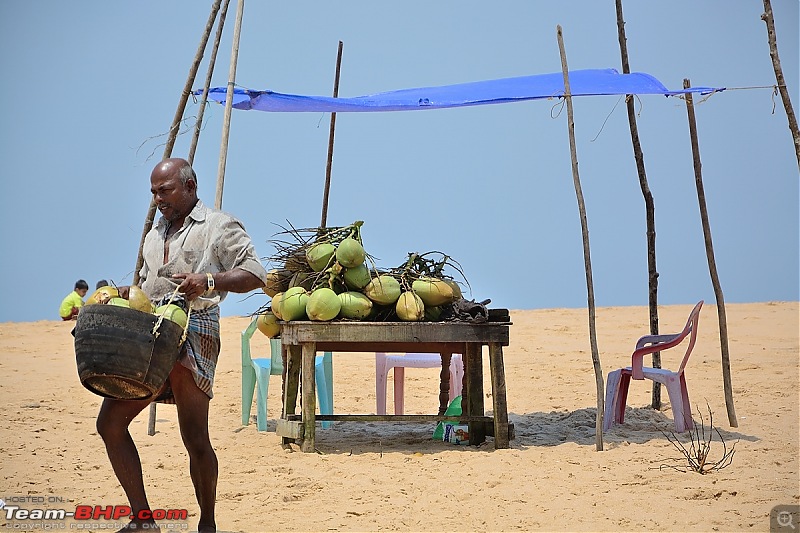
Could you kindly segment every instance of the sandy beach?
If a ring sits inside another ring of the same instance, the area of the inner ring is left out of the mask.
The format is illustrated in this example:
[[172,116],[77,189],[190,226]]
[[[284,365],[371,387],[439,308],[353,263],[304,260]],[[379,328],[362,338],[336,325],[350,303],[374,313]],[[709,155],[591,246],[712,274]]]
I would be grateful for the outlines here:
[[[283,450],[273,428],[280,413],[279,377],[271,378],[268,432],[256,431],[254,405],[251,425],[241,426],[241,374],[240,333],[250,321],[245,316],[222,319],[222,347],[210,417],[212,439],[220,464],[216,523],[222,531],[770,531],[770,510],[777,504],[800,505],[800,353],[800,312],[797,301],[727,305],[733,388],[738,427],[729,427],[724,400],[717,309],[708,301],[701,313],[698,341],[686,370],[690,399],[707,421],[708,409],[728,448],[735,443],[735,457],[727,468],[704,475],[662,467],[686,463],[663,433],[675,429],[665,390],[662,412],[649,409],[651,381],[633,381],[631,386],[625,423],[605,433],[605,451],[595,451],[596,396],[585,309],[511,310],[511,344],[504,350],[509,414],[517,432],[509,450],[495,450],[491,438],[479,448],[432,441],[433,425],[336,422],[331,429],[317,429],[317,454]],[[0,423],[1,495],[7,504],[72,509],[79,505],[104,506],[128,503],[110,467],[94,422],[101,399],[82,387],[76,373],[71,322],[0,323],[0,389],[5,415]],[[155,436],[147,436],[147,409],[130,425],[140,452],[152,508],[189,510],[188,522],[171,524],[189,531],[197,527],[197,508],[174,406],[159,405]],[[630,364],[630,354],[638,337],[647,333],[648,309],[644,307],[603,307],[597,310],[598,345],[604,373]],[[375,362],[369,354],[334,353],[334,410],[341,413],[375,413]],[[427,369],[406,369],[406,413],[434,413],[438,404],[438,372]],[[680,332],[694,303],[660,307],[661,333]],[[13,529],[47,525],[39,520],[10,520],[0,512],[2,528]],[[676,349],[662,354],[665,368],[676,369],[683,351]],[[267,354],[268,339],[256,332],[253,343],[255,353]],[[65,529],[94,525],[98,530],[110,520],[66,522]],[[720,458],[723,445],[716,434],[710,451],[711,461]],[[486,371],[486,406],[491,409],[491,388]],[[391,379],[388,403],[391,413]]]

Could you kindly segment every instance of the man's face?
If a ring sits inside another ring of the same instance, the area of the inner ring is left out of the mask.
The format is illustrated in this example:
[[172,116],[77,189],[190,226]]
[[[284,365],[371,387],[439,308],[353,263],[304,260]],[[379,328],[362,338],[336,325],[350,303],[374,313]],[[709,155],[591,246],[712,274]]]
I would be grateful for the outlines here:
[[168,173],[154,172],[151,176],[151,191],[154,200],[159,210],[166,219],[171,222],[184,218],[191,210],[196,202],[196,183],[190,179],[184,184],[181,180],[177,171]]

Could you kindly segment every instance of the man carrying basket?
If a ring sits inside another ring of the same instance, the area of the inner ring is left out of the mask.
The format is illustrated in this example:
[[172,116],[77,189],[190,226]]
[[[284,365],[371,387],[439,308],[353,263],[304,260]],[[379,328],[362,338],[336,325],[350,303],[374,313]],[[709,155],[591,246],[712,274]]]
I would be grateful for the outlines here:
[[[200,509],[198,532],[216,531],[214,512],[218,471],[217,459],[209,438],[208,418],[215,368],[220,349],[219,304],[229,292],[244,293],[263,287],[266,282],[266,272],[256,255],[250,238],[239,221],[227,214],[204,205],[197,197],[197,178],[190,164],[184,159],[172,158],[161,161],[150,174],[151,192],[162,217],[146,236],[143,248],[144,263],[140,273],[142,289],[154,303],[166,303],[176,290],[191,309],[187,339],[165,385],[154,401],[176,404],[181,436],[190,458],[190,473]],[[130,422],[154,400],[120,400],[104,398],[97,420],[97,430],[103,439],[113,469],[129,500],[134,518],[128,529],[157,528],[153,519],[143,520],[140,512],[150,509],[145,492],[140,457],[128,429]],[[122,287],[119,293],[127,298],[128,287]]]

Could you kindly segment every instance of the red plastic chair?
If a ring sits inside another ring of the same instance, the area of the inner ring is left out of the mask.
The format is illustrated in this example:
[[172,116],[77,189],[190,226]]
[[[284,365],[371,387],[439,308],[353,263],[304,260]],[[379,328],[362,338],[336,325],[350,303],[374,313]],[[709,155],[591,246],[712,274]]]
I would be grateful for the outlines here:
[[[603,429],[608,430],[615,424],[623,424],[630,379],[642,380],[646,378],[664,385],[667,390],[673,413],[676,433],[681,433],[693,427],[692,413],[684,374],[684,370],[696,341],[699,314],[704,301],[700,300],[693,309],[682,332],[677,334],[655,335],[648,335],[640,338],[632,355],[632,366],[609,372],[607,383]],[[669,349],[679,345],[689,335],[689,340],[687,348],[677,372],[664,369],[643,367],[643,357],[652,353]]]

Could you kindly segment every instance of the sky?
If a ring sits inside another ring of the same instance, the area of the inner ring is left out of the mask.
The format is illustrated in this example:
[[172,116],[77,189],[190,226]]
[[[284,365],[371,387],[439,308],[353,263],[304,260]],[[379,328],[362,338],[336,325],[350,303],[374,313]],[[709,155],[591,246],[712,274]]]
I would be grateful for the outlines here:
[[[32,0],[0,3],[0,71],[6,90],[0,123],[0,277],[5,283],[0,322],[58,320],[57,308],[78,279],[130,284],[150,198],[148,176],[163,154],[165,139],[210,12],[211,0],[143,0],[131,2]],[[361,219],[364,247],[385,268],[403,263],[409,252],[441,251],[459,262],[470,286],[466,298],[492,299],[491,308],[527,309],[588,306],[581,227],[571,168],[566,109],[558,99],[430,111],[337,114],[327,225],[340,227]],[[235,82],[242,87],[308,95],[332,95],[338,41],[344,42],[339,96],[356,96],[406,88],[442,85],[562,71],[555,28],[561,24],[569,69],[621,68],[614,0],[513,0],[492,4],[474,1],[380,3],[363,1],[284,3],[248,0],[245,5]],[[771,88],[775,83],[761,0],[682,0],[655,2],[626,0],[624,10],[631,70],[652,74],[670,89],[681,89],[685,77],[694,85],[729,88],[695,104],[703,180],[717,268],[726,303],[799,300],[799,171],[783,105]],[[319,113],[272,113],[232,110],[222,208],[243,221],[266,268],[281,227],[312,228],[320,224],[330,116]],[[574,113],[577,155],[588,223],[596,306],[648,305],[645,208],[635,164],[624,101],[615,96],[575,98]],[[715,301],[703,240],[685,101],[644,95],[636,101],[637,121],[649,185],[655,202],[660,305]],[[213,103],[206,110],[195,162],[201,200],[213,206],[221,148],[224,107]],[[798,0],[772,0],[780,56],[796,114],[798,114]],[[229,75],[236,0],[232,0],[211,85],[224,87]],[[250,314],[269,300],[264,294],[230,294],[222,304],[222,316]],[[175,144],[173,156],[185,157],[192,141],[188,125]],[[206,53],[193,87],[201,88],[209,65]],[[200,108],[191,100],[185,112],[190,124]]]

